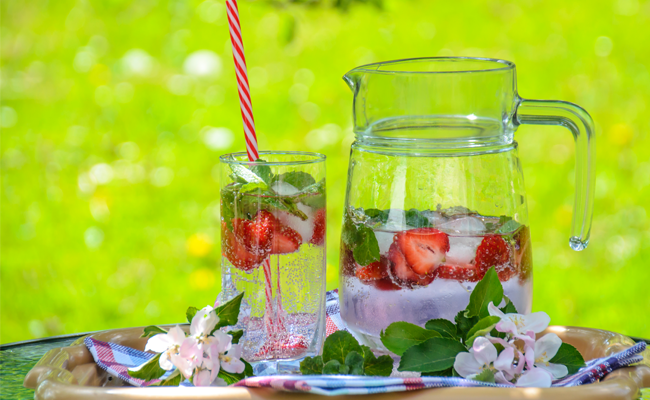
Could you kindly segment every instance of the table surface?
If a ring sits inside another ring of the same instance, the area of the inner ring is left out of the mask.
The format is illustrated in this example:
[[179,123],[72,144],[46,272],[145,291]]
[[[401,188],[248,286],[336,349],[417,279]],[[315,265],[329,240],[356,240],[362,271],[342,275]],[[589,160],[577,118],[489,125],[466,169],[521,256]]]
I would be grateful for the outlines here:
[[[25,376],[38,360],[48,351],[54,348],[68,346],[77,339],[89,333],[68,335],[0,345],[0,399],[34,399],[34,391],[23,387],[22,383]],[[644,389],[641,394],[640,400],[650,400],[650,389]],[[650,345],[650,340],[637,338],[632,338],[636,341],[644,341]]]

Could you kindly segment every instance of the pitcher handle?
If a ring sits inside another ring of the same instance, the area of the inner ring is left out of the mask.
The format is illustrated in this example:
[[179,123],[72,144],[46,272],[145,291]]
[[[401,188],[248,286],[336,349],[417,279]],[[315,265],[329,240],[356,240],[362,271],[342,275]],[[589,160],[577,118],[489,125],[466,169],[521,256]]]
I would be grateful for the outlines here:
[[578,251],[584,250],[587,246],[589,241],[593,211],[595,176],[595,132],[594,123],[587,111],[575,104],[563,101],[532,100],[520,99],[515,116],[516,123],[521,124],[548,125],[559,125],[567,128],[572,132],[576,144],[575,179],[575,197],[570,240],[569,244],[572,249]]

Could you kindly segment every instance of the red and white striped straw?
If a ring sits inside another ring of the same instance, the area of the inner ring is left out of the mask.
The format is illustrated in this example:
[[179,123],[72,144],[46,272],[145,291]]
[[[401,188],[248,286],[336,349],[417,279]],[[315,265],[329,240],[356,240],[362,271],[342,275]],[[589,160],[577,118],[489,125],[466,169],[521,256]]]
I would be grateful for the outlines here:
[[247,75],[247,71],[237,3],[237,0],[227,0],[226,3],[228,18],[230,35],[232,44],[234,61],[237,79],[241,110],[245,135],[246,145],[249,161],[256,161],[259,157],[257,140],[253,115],[249,84]]
[[[238,85],[239,98],[245,136],[246,146],[249,161],[256,161],[259,157],[258,146],[253,115],[251,98],[246,65],[238,8],[236,0],[227,0],[226,3],[231,41],[232,43],[233,55]],[[276,313],[273,311],[272,300],[272,278],[270,262],[269,258],[265,258],[263,265],[263,269],[265,280],[265,290],[266,304],[265,323],[269,334],[273,330],[273,317]],[[281,305],[278,303],[278,315],[276,316],[279,322],[279,327],[283,324],[279,321]],[[278,300],[280,291],[278,275]]]

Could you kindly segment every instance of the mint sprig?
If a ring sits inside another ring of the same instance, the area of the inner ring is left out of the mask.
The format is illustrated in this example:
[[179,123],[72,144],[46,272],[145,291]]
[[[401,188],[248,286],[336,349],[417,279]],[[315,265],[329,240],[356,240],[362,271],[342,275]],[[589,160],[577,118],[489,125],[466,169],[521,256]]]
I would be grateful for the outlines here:
[[300,370],[303,375],[337,375],[341,374],[373,376],[390,376],[393,366],[393,361],[391,357],[387,355],[376,357],[367,346],[361,346],[353,336],[348,331],[337,331],[329,336],[325,341],[324,345],[323,356],[307,357],[300,363]]
[[365,214],[348,209],[345,213],[344,218],[344,224],[342,234],[342,240],[346,246],[352,250],[355,261],[361,266],[365,266],[380,260],[380,251],[378,242],[374,232],[371,228],[364,224],[366,218]]

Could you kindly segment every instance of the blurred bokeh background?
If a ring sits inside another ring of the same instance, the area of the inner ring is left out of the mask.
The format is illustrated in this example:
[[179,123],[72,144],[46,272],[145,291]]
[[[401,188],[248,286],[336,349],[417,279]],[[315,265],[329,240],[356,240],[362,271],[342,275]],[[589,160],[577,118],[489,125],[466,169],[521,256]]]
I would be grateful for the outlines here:
[[[1,31],[0,107],[2,192],[1,265],[1,337],[3,343],[57,334],[182,321],[186,306],[212,304],[220,288],[217,161],[219,154],[245,149],[224,2],[220,0],[101,0],[86,1],[8,0],[0,3]],[[650,139],[647,133],[650,126],[650,0],[566,1],[554,0],[499,0],[456,2],[437,0],[360,0],[239,1],[261,149],[318,151],[328,155],[328,288],[337,287],[338,247],[351,132],[351,95],[340,76],[363,63],[410,57],[453,55],[503,58],[517,62],[522,97],[574,101],[590,111],[598,127],[596,207],[590,248],[578,254],[568,244],[573,192],[574,148],[571,133],[560,128],[522,126],[517,133],[528,195],[534,254],[534,310],[547,310],[553,323],[601,328],[650,338]]]

